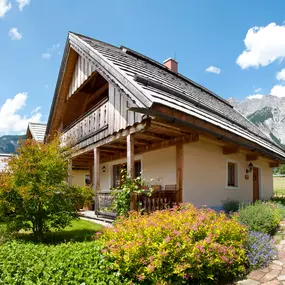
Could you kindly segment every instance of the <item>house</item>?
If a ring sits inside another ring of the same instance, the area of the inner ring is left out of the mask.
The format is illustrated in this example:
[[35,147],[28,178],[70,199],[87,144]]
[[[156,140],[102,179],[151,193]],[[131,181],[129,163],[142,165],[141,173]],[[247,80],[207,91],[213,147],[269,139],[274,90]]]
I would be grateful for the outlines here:
[[[70,173],[73,168],[88,167],[92,183],[97,194],[96,206],[98,212],[111,187],[120,186],[120,170],[125,165],[129,174],[135,176],[142,174],[143,178],[158,189],[162,189],[159,195],[166,195],[170,189],[176,202],[191,202],[197,206],[206,205],[216,208],[221,207],[221,200],[232,199],[243,201],[252,201],[271,198],[273,191],[272,169],[285,161],[285,151],[238,112],[224,99],[179,73],[177,62],[170,58],[162,64],[131,49],[123,46],[117,47],[79,34],[69,33],[59,73],[46,131],[47,139],[60,130],[63,145],[69,143],[76,150],[69,164]],[[68,182],[72,183],[71,173]]]
[[[47,125],[42,123],[35,123],[29,122],[26,133],[26,138],[28,139],[32,139],[39,142],[44,142]],[[78,168],[80,169],[74,167],[71,174],[72,178],[72,184],[74,185],[81,186],[85,186],[85,185],[90,183],[90,176],[88,167],[83,168],[85,167]]]

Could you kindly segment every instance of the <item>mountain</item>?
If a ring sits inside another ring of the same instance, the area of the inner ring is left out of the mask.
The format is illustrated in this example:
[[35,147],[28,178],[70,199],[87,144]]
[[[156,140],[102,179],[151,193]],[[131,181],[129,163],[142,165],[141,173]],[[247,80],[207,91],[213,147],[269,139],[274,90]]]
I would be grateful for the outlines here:
[[5,135],[0,137],[0,153],[12,153],[16,152],[18,145],[20,139],[24,139],[26,137],[23,135]]
[[279,97],[271,95],[256,95],[247,97],[244,101],[239,101],[233,98],[227,99],[233,106],[237,110],[246,117],[252,122],[256,125],[268,136],[274,141],[281,146],[285,148],[285,97]]

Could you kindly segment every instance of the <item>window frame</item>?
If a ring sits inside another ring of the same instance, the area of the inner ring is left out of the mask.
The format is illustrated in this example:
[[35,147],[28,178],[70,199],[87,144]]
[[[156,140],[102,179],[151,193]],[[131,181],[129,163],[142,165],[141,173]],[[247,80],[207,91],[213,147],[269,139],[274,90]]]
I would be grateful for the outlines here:
[[[240,177],[239,173],[240,169],[239,162],[232,160],[228,159],[227,161],[226,159],[226,186],[225,188],[229,190],[234,190],[239,189],[240,185]],[[229,164],[231,164],[235,165],[235,171],[234,175],[235,185],[229,185],[228,174],[229,176]]]

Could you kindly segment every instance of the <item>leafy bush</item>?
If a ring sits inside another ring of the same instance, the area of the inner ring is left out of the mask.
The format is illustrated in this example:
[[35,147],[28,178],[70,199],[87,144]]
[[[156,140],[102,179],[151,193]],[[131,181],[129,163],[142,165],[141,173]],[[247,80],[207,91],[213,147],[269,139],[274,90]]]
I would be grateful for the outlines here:
[[279,214],[281,218],[282,221],[285,217],[285,205],[282,204],[282,203],[274,201],[270,201],[266,203],[269,205],[270,205],[278,210]]
[[272,260],[276,259],[277,255],[277,252],[274,246],[273,241],[269,235],[257,232],[249,232],[247,244],[246,248],[247,250],[247,254],[251,270],[257,269],[259,268],[266,267]]
[[259,201],[254,204],[247,205],[242,207],[239,213],[238,218],[241,223],[246,225],[251,231],[255,231],[270,234],[274,233],[278,227],[281,220],[280,212],[278,208],[273,206],[270,204]]
[[39,284],[45,285],[52,284],[83,284],[88,285],[99,284],[130,284],[118,273],[112,271],[113,265],[105,260],[100,250],[101,248],[97,242],[71,243],[54,246],[47,246],[42,244],[38,244],[13,242],[8,242],[0,247],[0,283],[13,285],[24,284],[22,285]]
[[73,218],[77,215],[77,208],[78,203],[82,203],[92,195],[91,189],[79,187],[69,187],[64,181],[67,176],[67,159],[70,151],[67,149],[62,149],[58,139],[54,139],[51,143],[39,143],[32,140],[27,140],[22,143],[18,150],[18,155],[14,155],[9,159],[7,168],[0,178],[0,209],[1,219],[8,225],[11,230],[30,229],[39,237],[46,231],[63,228],[68,225]]
[[113,190],[112,194],[114,197],[114,201],[112,206],[118,216],[127,216],[131,206],[131,196],[133,193],[137,194],[141,194],[145,193],[146,195],[151,196],[152,192],[152,190],[150,187],[146,192],[147,187],[145,181],[140,177],[135,178],[131,178],[127,172],[127,170],[123,168],[121,172],[122,176],[122,185],[118,187],[119,188]]
[[139,281],[143,284],[183,284],[188,282],[192,284],[212,284],[217,280],[226,277],[232,278],[244,273],[247,261],[245,247],[247,232],[246,228],[238,223],[235,219],[230,219],[223,213],[217,213],[209,209],[197,209],[189,203],[175,208],[155,212],[148,215],[141,215],[137,213],[130,213],[129,218],[122,218],[115,224],[114,228],[105,229],[100,239],[104,246],[103,252],[120,272],[134,281]]
[[223,200],[222,202],[223,210],[227,213],[231,213],[236,212],[238,211],[240,206],[240,202],[239,201],[227,199],[228,200]]

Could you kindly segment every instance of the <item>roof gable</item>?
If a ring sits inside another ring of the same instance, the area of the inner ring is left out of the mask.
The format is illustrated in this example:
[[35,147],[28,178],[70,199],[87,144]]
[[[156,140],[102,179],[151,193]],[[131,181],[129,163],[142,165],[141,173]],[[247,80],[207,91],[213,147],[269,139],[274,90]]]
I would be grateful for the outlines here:
[[28,126],[27,133],[30,132],[33,139],[39,142],[43,142],[45,137],[46,128],[46,124],[36,123],[29,123]]

